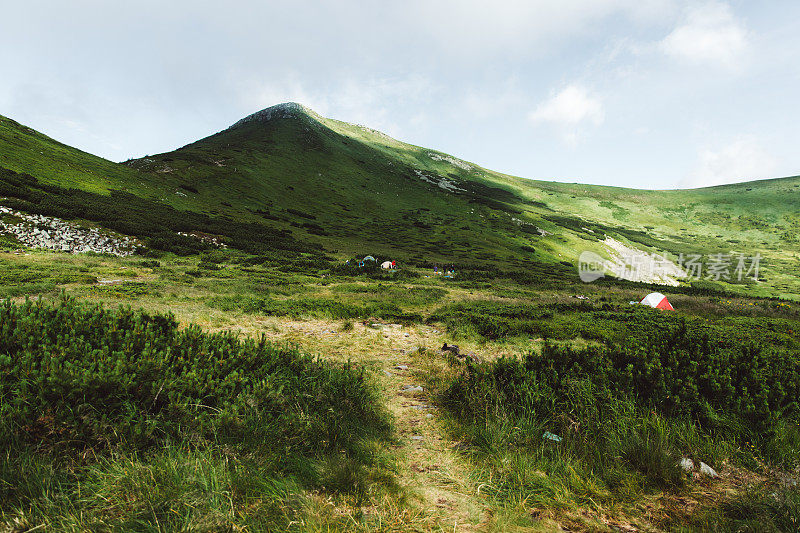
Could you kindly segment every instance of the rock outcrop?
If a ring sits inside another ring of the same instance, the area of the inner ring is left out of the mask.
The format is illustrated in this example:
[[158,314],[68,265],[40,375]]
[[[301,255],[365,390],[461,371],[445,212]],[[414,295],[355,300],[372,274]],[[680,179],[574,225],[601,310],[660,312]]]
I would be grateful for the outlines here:
[[131,255],[141,246],[135,238],[127,236],[117,235],[95,228],[84,228],[77,224],[65,221],[58,218],[20,212],[4,206],[0,205],[0,233],[6,233],[15,237],[20,243],[33,248],[39,248],[70,253],[79,253],[92,252],[109,254],[122,257]]

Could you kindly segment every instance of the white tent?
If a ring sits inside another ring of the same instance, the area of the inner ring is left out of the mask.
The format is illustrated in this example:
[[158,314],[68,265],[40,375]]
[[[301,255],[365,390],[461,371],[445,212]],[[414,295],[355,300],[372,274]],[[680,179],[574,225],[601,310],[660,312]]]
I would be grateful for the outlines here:
[[392,261],[386,261],[381,264],[381,268],[384,269],[391,269],[392,267]]
[[666,296],[657,292],[648,294],[638,303],[642,304],[647,305],[653,308],[668,310],[674,310],[674,309],[668,300]]

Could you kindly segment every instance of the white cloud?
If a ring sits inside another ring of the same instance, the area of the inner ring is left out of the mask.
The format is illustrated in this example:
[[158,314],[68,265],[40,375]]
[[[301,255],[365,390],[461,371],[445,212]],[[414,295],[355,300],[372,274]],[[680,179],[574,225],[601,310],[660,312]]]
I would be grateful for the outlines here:
[[534,55],[554,48],[564,42],[585,37],[606,20],[624,20],[638,25],[659,21],[674,10],[675,0],[563,0],[556,2],[548,0],[409,0],[397,3],[395,19],[404,21],[410,29],[432,39],[436,45],[460,58],[473,58],[499,52],[505,57],[512,55]]
[[749,46],[747,29],[733,16],[729,5],[719,2],[710,2],[702,5],[690,7],[687,11],[683,22],[672,31],[659,45],[660,49],[669,56],[694,64],[712,64],[732,68],[741,66]]
[[559,129],[565,141],[571,144],[577,143],[579,135],[579,127],[587,123],[597,125],[601,124],[604,119],[603,105],[599,98],[591,94],[583,87],[572,83],[542,103],[530,115],[530,120],[535,123],[547,122]]
[[695,170],[683,183],[685,187],[704,187],[773,177],[777,167],[777,160],[765,150],[755,137],[747,136],[736,139],[732,142],[720,148],[714,149],[705,149],[700,152]]
[[486,119],[496,116],[501,116],[511,113],[516,114],[518,109],[529,102],[529,95],[522,89],[521,84],[517,76],[511,76],[503,80],[496,80],[489,86],[482,84],[477,84],[464,88],[462,94],[458,100],[454,101],[454,112],[459,115],[466,113],[469,117],[482,119]]

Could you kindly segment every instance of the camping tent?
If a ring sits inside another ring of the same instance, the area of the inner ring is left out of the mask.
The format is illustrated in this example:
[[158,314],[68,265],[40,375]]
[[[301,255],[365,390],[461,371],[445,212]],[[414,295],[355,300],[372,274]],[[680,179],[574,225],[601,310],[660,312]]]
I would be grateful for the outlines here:
[[381,268],[384,269],[391,269],[393,268],[393,264],[392,261],[386,261],[381,264]]
[[363,257],[362,262],[370,261],[375,262],[376,262],[376,259],[372,256],[370,255]]
[[674,310],[674,309],[668,300],[666,296],[660,293],[655,292],[649,294],[645,297],[638,303],[642,304],[647,305],[654,308],[668,310]]

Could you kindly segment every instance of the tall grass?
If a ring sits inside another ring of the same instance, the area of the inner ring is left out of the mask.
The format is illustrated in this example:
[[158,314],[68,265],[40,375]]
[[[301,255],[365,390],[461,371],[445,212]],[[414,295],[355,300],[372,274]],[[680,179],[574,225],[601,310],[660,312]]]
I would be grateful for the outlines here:
[[724,502],[718,507],[702,513],[690,522],[690,526],[693,530],[739,533],[779,533],[800,531],[800,489],[796,486],[780,486],[762,484],[748,488],[746,492]]

